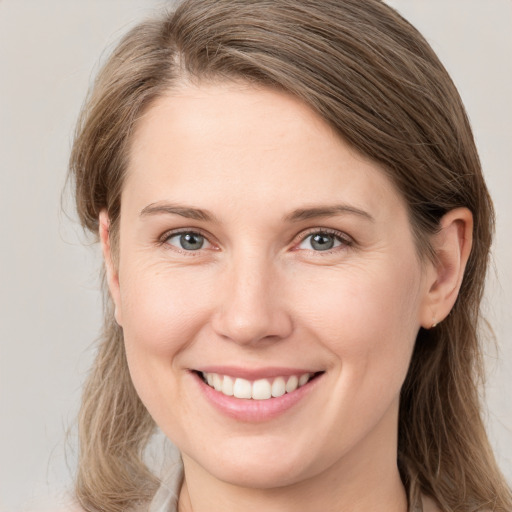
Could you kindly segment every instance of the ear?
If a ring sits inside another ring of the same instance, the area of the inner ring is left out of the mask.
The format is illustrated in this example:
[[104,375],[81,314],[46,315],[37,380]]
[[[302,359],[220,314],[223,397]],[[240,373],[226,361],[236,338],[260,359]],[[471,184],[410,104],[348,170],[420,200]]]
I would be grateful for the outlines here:
[[120,325],[122,325],[122,319],[118,270],[115,264],[112,252],[112,247],[110,237],[110,220],[107,212],[104,208],[100,213],[99,218],[99,233],[106,272],[107,282],[112,299],[114,303],[115,311],[115,316],[116,322]]
[[472,245],[473,219],[471,212],[466,208],[458,208],[445,213],[440,222],[440,231],[432,239],[432,244],[437,258],[435,262],[430,264],[427,273],[426,294],[420,320],[422,327],[429,329],[446,318],[454,305],[460,289]]

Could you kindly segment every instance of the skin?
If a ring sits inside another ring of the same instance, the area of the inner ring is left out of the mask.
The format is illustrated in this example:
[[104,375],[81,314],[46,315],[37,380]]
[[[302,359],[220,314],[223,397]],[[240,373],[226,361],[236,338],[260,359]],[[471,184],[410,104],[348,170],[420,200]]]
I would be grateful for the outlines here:
[[[118,259],[110,253],[108,214],[100,215],[100,232],[117,321],[123,327],[128,365],[136,389],[155,421],[182,452],[185,478],[180,497],[180,511],[240,511],[405,511],[408,505],[396,465],[398,401],[418,330],[441,321],[448,314],[456,298],[471,245],[471,214],[465,209],[454,210],[443,218],[440,233],[432,240],[440,260],[435,264],[419,259],[404,201],[379,166],[348,147],[310,108],[284,93],[242,85],[222,83],[183,87],[159,99],[140,120],[132,144],[126,181],[122,192]],[[245,368],[292,367],[324,372],[312,389],[298,404],[277,417],[265,422],[240,422],[219,412],[204,398],[190,369],[208,365],[232,365]],[[195,231],[205,237],[201,250],[183,250],[175,230]],[[188,218],[182,214],[153,210],[168,205],[209,211],[212,219]],[[309,234],[328,231],[336,245],[329,251],[318,251]],[[323,208],[344,205],[345,211],[312,214],[290,221],[297,209]]]

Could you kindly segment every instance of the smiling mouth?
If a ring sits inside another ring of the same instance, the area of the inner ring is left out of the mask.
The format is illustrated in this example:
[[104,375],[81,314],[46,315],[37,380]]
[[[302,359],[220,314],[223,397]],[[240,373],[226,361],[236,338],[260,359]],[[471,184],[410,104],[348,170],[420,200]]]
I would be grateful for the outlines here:
[[265,378],[252,381],[242,378],[237,378],[216,373],[206,372],[196,372],[207,385],[226,396],[243,399],[262,400],[267,400],[280,397],[286,394],[294,392],[324,372],[308,373],[304,373],[299,375],[283,376],[279,376],[269,379]]

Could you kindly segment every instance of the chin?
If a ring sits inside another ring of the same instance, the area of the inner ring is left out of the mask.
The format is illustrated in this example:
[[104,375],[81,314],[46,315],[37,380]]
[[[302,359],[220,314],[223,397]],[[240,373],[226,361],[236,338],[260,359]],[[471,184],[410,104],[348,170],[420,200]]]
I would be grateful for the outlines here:
[[298,443],[296,438],[293,443],[286,443],[286,439],[279,436],[266,438],[261,435],[254,438],[232,438],[226,442],[213,443],[207,448],[215,447],[215,450],[208,449],[200,453],[196,452],[193,456],[195,462],[205,471],[218,480],[240,487],[258,489],[270,489],[290,486],[304,481],[327,469],[324,464],[331,465],[330,457],[320,455],[317,460],[310,458],[314,450],[310,443]]
[[302,461],[259,461],[243,460],[241,464],[236,464],[232,459],[223,463],[217,462],[214,468],[207,469],[211,474],[219,480],[223,481],[232,485],[246,488],[267,489],[286,487],[297,483],[308,477],[304,473],[305,468]]

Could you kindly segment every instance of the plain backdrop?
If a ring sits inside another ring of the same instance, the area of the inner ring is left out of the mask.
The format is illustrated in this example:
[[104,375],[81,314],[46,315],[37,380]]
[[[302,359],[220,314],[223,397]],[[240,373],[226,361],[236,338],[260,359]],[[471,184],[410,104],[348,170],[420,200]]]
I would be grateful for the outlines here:
[[[74,421],[79,402],[81,386],[94,353],[93,343],[101,325],[101,299],[97,277],[100,264],[98,247],[90,243],[76,223],[71,202],[64,200],[64,213],[60,206],[74,124],[93,75],[117,39],[134,23],[171,2],[135,0],[0,0],[0,411],[0,511],[9,511],[52,509],[51,500],[61,499],[70,487],[76,456]],[[497,235],[494,250],[495,269],[490,277],[485,307],[499,344],[499,352],[489,345],[486,351],[489,374],[487,396],[489,433],[501,467],[512,482],[512,171],[512,1],[506,0],[390,0],[428,39],[452,75],[466,105],[473,126],[484,169],[497,211]]]

